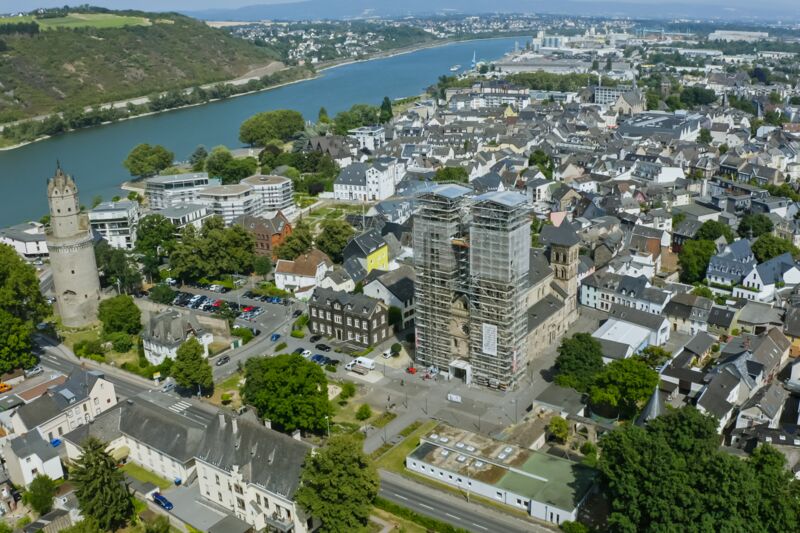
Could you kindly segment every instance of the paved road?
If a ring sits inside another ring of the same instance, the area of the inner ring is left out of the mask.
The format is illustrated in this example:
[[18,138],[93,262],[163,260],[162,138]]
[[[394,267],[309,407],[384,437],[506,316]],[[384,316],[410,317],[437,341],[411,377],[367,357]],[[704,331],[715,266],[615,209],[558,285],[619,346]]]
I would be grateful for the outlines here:
[[477,533],[497,532],[512,533],[551,533],[553,530],[535,523],[522,520],[484,506],[467,502],[447,493],[419,484],[392,473],[380,471],[381,481],[380,496],[422,514]]

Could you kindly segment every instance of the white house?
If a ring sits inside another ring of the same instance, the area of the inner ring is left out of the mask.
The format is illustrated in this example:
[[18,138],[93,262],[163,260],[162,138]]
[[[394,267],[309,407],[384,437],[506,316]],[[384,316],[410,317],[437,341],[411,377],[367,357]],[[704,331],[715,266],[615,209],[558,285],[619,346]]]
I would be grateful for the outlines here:
[[316,249],[312,249],[307,253],[297,257],[294,261],[279,259],[276,265],[274,274],[276,287],[282,290],[293,292],[297,298],[303,299],[308,298],[316,287],[321,283],[327,272],[333,271],[333,263],[327,255]]
[[140,211],[138,202],[127,200],[115,202],[105,202],[101,203],[91,210],[88,215],[92,230],[103,238],[113,248],[125,250],[133,250],[136,240],[136,229],[139,223]]
[[11,418],[12,427],[18,436],[36,430],[41,437],[49,442],[82,425],[90,423],[98,415],[116,405],[117,401],[114,384],[106,380],[103,372],[76,370],[71,373],[63,384],[53,387],[40,397],[18,408]]
[[149,363],[158,366],[167,358],[175,360],[178,348],[188,339],[192,337],[196,338],[203,348],[205,357],[209,357],[209,347],[213,341],[213,334],[201,326],[192,314],[184,314],[177,310],[170,309],[150,317],[142,334],[142,339],[145,356]]
[[48,256],[48,251],[45,233],[45,226],[40,223],[31,221],[13,226],[0,229],[0,243],[8,245],[15,249],[18,254],[27,259],[39,258]]
[[776,290],[785,286],[794,286],[800,284],[800,271],[789,253],[785,253],[751,268],[740,284],[733,289],[733,297],[768,303],[775,299]]
[[3,447],[3,456],[5,460],[6,469],[11,480],[17,486],[27,487],[37,475],[44,475],[54,480],[63,478],[63,471],[57,450],[49,443],[44,441],[37,432],[30,432],[6,441]]
[[395,193],[395,179],[396,171],[395,167],[378,164],[354,163],[341,170],[334,183],[334,198],[338,200],[367,202],[385,200]]
[[348,136],[355,139],[358,143],[360,149],[372,152],[384,145],[386,141],[384,127],[380,125],[376,125],[372,126],[363,126],[358,128],[352,129],[348,131]]

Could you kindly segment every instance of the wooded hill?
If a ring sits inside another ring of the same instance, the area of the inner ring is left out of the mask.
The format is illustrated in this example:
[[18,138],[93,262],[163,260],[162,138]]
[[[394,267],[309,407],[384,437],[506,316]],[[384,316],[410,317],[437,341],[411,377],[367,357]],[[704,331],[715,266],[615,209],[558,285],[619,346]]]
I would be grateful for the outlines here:
[[150,23],[112,27],[93,24],[74,27],[56,27],[41,25],[42,32],[31,23],[13,24],[7,19],[0,20],[0,123],[17,119],[147,95],[166,90],[193,86],[234,78],[278,59],[278,54],[269,48],[254,45],[190,18],[175,14],[128,12],[112,12],[120,16],[145,18]]

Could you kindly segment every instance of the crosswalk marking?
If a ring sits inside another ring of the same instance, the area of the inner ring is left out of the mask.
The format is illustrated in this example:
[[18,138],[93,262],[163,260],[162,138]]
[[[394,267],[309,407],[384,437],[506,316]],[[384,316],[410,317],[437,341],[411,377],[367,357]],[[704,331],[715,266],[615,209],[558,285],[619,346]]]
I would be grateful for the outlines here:
[[174,411],[172,412],[180,413],[191,407],[191,404],[185,401],[180,401],[168,407],[170,408],[168,409]]

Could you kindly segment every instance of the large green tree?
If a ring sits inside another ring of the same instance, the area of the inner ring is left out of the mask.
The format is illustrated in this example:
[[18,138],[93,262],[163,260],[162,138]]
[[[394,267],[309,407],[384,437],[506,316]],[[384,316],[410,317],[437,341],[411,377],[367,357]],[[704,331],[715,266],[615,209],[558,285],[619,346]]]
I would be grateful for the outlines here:
[[105,450],[106,444],[90,436],[82,445],[82,455],[75,463],[70,473],[70,478],[75,487],[80,509],[84,516],[97,522],[102,530],[115,530],[125,525],[134,514],[133,499],[126,484],[122,471],[118,469],[115,461]]
[[282,430],[288,432],[298,429],[308,431],[321,432],[326,426],[326,419],[331,413],[331,408],[327,393],[327,380],[321,367],[299,355],[288,355],[284,354],[273,357],[258,357],[249,359],[245,365],[245,384],[242,389],[243,398],[247,404],[255,407],[262,418],[271,420],[272,424]]
[[796,258],[800,254],[800,250],[793,245],[789,240],[778,237],[771,234],[763,234],[753,243],[752,250],[758,262],[763,262],[783,254],[789,253]]
[[176,240],[176,228],[167,218],[159,214],[152,214],[144,217],[140,220],[137,227],[136,240],[136,251],[142,254],[157,257],[167,256],[174,247]]
[[630,418],[636,415],[639,405],[651,396],[659,380],[658,373],[647,365],[641,358],[628,358],[609,362],[595,377],[590,390],[590,401],[595,406],[609,408],[619,412],[620,418]]
[[146,143],[137,145],[128,155],[123,164],[132,176],[143,177],[149,177],[157,174],[161,171],[171,166],[174,159],[174,154],[160,145],[151,145]]
[[142,278],[139,266],[125,250],[113,248],[105,241],[101,240],[95,246],[95,255],[103,286],[108,286],[125,293],[132,293],[141,287]]
[[434,172],[433,180],[439,182],[452,182],[467,183],[469,178],[467,170],[463,167],[454,167],[444,166],[446,167],[441,167]]
[[299,112],[291,110],[275,110],[256,114],[244,121],[240,127],[239,138],[241,142],[253,146],[265,146],[271,139],[279,139],[285,142],[290,140],[299,132],[304,131],[305,125],[303,117]]
[[210,392],[213,388],[213,377],[212,370],[207,360],[204,356],[204,348],[196,338],[191,337],[182,344],[177,350],[176,357],[171,368],[171,374],[179,387],[189,390],[199,390],[201,394]]
[[355,104],[349,110],[338,112],[334,119],[334,133],[341,135],[346,135],[349,130],[363,126],[372,125],[379,123],[380,112],[380,108],[376,106],[365,104]]
[[316,247],[330,257],[333,262],[340,263],[343,261],[342,252],[355,233],[354,229],[350,224],[343,220],[337,219],[330,219],[322,222],[321,226],[322,230],[315,240]]
[[364,530],[372,510],[372,505],[379,489],[379,478],[375,467],[363,452],[361,442],[352,435],[338,435],[331,438],[327,444],[315,453],[309,453],[304,464],[296,497],[298,504],[310,514],[320,519],[322,523],[319,531],[329,533]]
[[257,171],[258,165],[258,161],[252,157],[246,157],[237,159],[233,157],[232,153],[224,146],[219,146],[214,148],[206,160],[205,166],[209,176],[220,179],[223,184],[230,184],[237,183],[243,179],[252,175]]
[[740,237],[745,238],[757,238],[766,233],[771,233],[773,230],[773,224],[769,217],[761,213],[749,214],[744,216],[740,219],[737,231]]
[[724,237],[729,244],[734,241],[734,235],[732,229],[726,224],[712,220],[708,220],[701,225],[694,237],[697,240],[703,240],[714,241],[720,237]]
[[293,260],[300,255],[306,253],[311,249],[313,242],[313,238],[310,229],[304,220],[300,219],[292,231],[292,232],[276,250],[276,254],[279,259]]
[[103,325],[103,333],[110,334],[119,332],[131,334],[136,334],[140,332],[142,328],[141,321],[141,312],[130,295],[119,295],[102,301],[101,302],[98,309],[98,316]]
[[712,241],[706,240],[689,240],[684,243],[680,252],[679,251],[680,279],[682,282],[690,284],[701,281],[705,278],[706,272],[711,258],[716,252],[716,246]]
[[587,333],[576,333],[571,337],[563,339],[558,349],[558,355],[555,362],[556,375],[555,380],[558,385],[565,387],[571,387],[581,392],[588,392],[596,374],[603,368],[602,353],[602,348],[599,342]]
[[26,368],[35,364],[35,358],[32,352],[32,336],[35,325],[43,320],[49,313],[49,308],[41,294],[35,269],[22,260],[12,247],[0,243],[0,374],[19,368]]
[[196,280],[203,277],[214,279],[231,274],[252,272],[255,258],[255,247],[253,237],[242,227],[237,225],[226,228],[220,217],[210,217],[199,232],[192,226],[186,226],[181,234],[181,240],[174,248],[170,256],[170,264],[173,276],[183,280]]
[[799,485],[786,470],[784,458],[768,445],[745,461],[719,450],[720,437],[717,433],[717,422],[713,417],[702,414],[692,406],[669,411],[664,415],[653,420],[644,428],[631,424],[624,425],[605,435],[601,441],[602,453],[600,457],[601,486],[611,507],[606,532],[666,531],[798,531]]
[[23,502],[32,507],[39,515],[43,515],[49,512],[52,508],[53,501],[56,491],[56,486],[54,481],[49,477],[45,475],[39,474],[32,481],[23,495]]
[[385,96],[382,102],[380,108],[379,117],[379,121],[382,125],[388,122],[394,117],[393,112],[392,105],[391,101],[388,96]]

